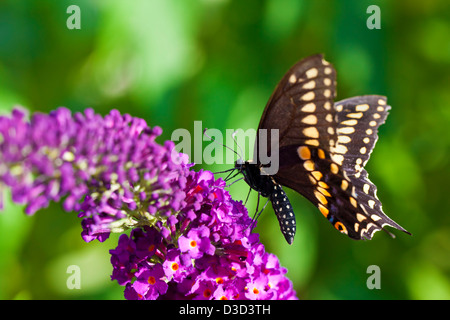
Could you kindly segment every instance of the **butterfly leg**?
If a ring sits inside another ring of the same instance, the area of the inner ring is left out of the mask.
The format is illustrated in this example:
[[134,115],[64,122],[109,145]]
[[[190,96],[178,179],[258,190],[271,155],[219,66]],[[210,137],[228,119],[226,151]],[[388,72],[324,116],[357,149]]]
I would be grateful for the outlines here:
[[246,206],[248,200],[252,189],[250,188],[249,187],[249,191],[245,201],[244,206]]
[[245,178],[243,177],[240,178],[227,185],[226,187],[229,187],[235,183]]
[[258,219],[261,214],[265,209],[269,201],[269,198],[266,202],[260,212],[259,210],[258,212],[259,208],[260,193],[258,193],[257,207],[255,212],[252,218],[252,222],[250,223],[249,228],[253,229],[256,225],[256,223]]

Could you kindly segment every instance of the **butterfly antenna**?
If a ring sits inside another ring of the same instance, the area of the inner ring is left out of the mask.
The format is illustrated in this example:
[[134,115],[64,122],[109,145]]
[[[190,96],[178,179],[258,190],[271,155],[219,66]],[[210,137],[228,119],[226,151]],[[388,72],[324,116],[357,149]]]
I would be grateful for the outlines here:
[[236,168],[230,168],[232,169],[228,169],[223,171],[216,172],[213,174],[224,173],[225,173],[236,170]]
[[242,148],[241,147],[237,142],[237,139],[235,137],[237,133],[237,131],[234,131],[232,135],[232,138],[236,145],[239,149],[241,153],[241,154],[240,156],[237,152],[236,154],[240,157],[241,161],[243,161],[243,157],[244,153]]
[[206,135],[206,131],[209,129],[207,128],[206,127],[203,131],[203,134],[207,137],[213,141],[226,148],[230,150],[235,153],[235,154],[241,158],[240,154],[233,149],[229,147],[222,143],[219,143],[213,138],[207,134]]

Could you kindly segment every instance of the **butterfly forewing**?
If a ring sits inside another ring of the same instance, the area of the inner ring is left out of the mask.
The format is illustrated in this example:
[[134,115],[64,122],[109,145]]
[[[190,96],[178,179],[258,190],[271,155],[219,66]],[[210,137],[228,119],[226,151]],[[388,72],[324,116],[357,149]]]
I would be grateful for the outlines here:
[[279,129],[279,148],[293,144],[315,146],[328,150],[330,139],[335,141],[335,112],[333,105],[335,94],[335,82],[336,74],[332,65],[323,59],[322,55],[315,55],[299,62],[290,69],[282,79],[276,88],[265,109],[259,125],[259,129],[268,129],[269,145],[270,146],[271,129]]

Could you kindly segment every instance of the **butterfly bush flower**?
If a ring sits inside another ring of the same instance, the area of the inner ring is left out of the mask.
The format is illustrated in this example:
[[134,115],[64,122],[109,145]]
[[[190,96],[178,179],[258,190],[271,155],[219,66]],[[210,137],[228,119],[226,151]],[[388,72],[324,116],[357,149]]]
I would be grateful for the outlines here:
[[[196,172],[190,171],[185,188],[186,197],[175,219],[171,220],[163,228],[158,225],[131,230],[131,235],[122,234],[117,247],[111,251],[111,261],[114,268],[112,278],[126,286],[125,293],[126,298],[135,299],[216,299],[222,300],[241,299],[295,299],[295,293],[289,280],[285,276],[287,270],[281,267],[276,256],[265,251],[256,234],[251,233],[249,226],[252,222],[241,202],[234,201],[224,189],[226,183],[221,179],[215,180],[211,172],[205,171]],[[168,283],[168,287],[161,287],[161,279]],[[155,279],[155,274],[159,274],[161,278]]]
[[2,188],[10,188],[13,202],[26,204],[25,213],[32,214],[48,205],[50,201],[62,201],[64,211],[76,211],[82,220],[82,238],[88,242],[94,240],[105,241],[112,232],[122,232],[131,228],[130,234],[121,234],[116,248],[110,251],[113,269],[111,278],[124,287],[124,296],[128,299],[296,299],[292,284],[286,276],[286,269],[281,267],[276,256],[266,252],[257,235],[251,232],[251,220],[243,203],[233,200],[225,189],[225,182],[221,179],[216,180],[210,171],[192,171],[186,155],[175,153],[173,142],[168,141],[161,145],[154,141],[163,131],[158,127],[149,128],[144,120],[121,114],[115,109],[103,118],[90,110],[72,115],[68,109],[60,108],[47,115],[36,113],[28,120],[25,112],[15,108],[10,116],[0,116],[0,209],[2,205]]
[[27,204],[25,212],[32,215],[38,210],[48,206],[50,201],[59,201],[63,198],[63,208],[67,211],[77,211],[82,219],[83,239],[88,242],[96,239],[103,241],[108,237],[111,231],[119,232],[131,227],[150,225],[158,221],[164,221],[180,208],[180,203],[185,195],[183,191],[189,169],[186,156],[180,155],[179,164],[175,164],[170,157],[174,144],[170,140],[162,146],[153,141],[162,131],[159,127],[149,128],[144,120],[121,114],[115,109],[104,118],[94,113],[92,109],[73,115],[67,108],[59,108],[48,115],[37,113],[28,122],[24,111],[15,109],[10,117],[0,117],[0,189],[4,186],[10,187],[14,203]]

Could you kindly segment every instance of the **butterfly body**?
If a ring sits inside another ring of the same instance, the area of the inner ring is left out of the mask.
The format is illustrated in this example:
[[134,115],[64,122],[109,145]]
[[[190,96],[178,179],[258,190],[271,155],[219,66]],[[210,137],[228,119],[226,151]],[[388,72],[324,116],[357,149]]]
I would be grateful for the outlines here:
[[235,167],[240,172],[244,175],[244,179],[251,188],[259,193],[261,196],[269,198],[280,225],[280,228],[286,240],[290,244],[292,244],[294,239],[296,228],[296,221],[294,212],[291,204],[286,194],[281,185],[276,182],[272,176],[262,174],[263,167],[259,166],[258,164],[247,162],[241,162],[237,161]]
[[267,145],[262,146],[256,139],[257,148],[272,146],[271,137],[271,130],[279,130],[279,139],[277,146],[279,154],[279,171],[272,175],[264,175],[264,167],[257,159],[254,163],[238,161],[235,168],[240,171],[251,188],[270,199],[280,224],[281,230],[288,243],[292,243],[295,232],[295,216],[291,205],[281,186],[286,186],[296,191],[312,202],[336,229],[354,239],[371,239],[374,232],[384,230],[386,225],[409,233],[383,213],[380,202],[376,195],[376,187],[369,179],[364,166],[368,160],[378,138],[377,129],[385,121],[390,107],[383,96],[371,95],[350,98],[335,103],[336,72],[332,65],[323,59],[322,55],[315,55],[300,61],[291,68],[281,80],[268,102],[261,118],[258,130],[267,130]]

